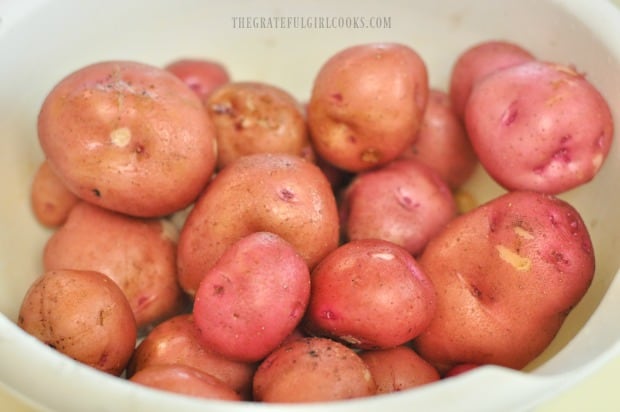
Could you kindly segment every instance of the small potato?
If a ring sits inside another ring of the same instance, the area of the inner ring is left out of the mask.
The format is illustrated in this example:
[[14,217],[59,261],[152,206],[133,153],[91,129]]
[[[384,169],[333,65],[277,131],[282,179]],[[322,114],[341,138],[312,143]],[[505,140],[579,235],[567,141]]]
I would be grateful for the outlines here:
[[55,228],[63,224],[67,218],[72,208],[80,199],[69,191],[49,166],[48,161],[43,161],[39,167],[33,179],[31,189],[31,204],[34,215],[38,222],[50,228]]
[[438,381],[440,378],[439,372],[430,364],[423,359],[413,350],[407,346],[398,346],[393,348],[380,350],[368,351],[364,351],[359,354],[362,359],[368,366],[377,385],[377,394],[396,392],[416,387]]
[[500,185],[510,190],[531,190],[553,194],[558,194],[579,186],[593,179],[600,169],[609,152],[613,136],[613,119],[607,103],[602,95],[584,76],[573,68],[549,62],[532,61],[495,72],[479,82],[472,92],[466,108],[465,125],[475,151],[483,167]]
[[535,58],[529,51],[517,44],[501,40],[490,40],[478,43],[465,50],[457,59],[453,66],[450,78],[450,84],[449,93],[453,108],[458,117],[462,119],[464,116],[466,103],[473,87],[478,81],[493,72],[511,66],[534,60]]
[[191,211],[180,234],[178,250],[179,282],[188,295],[193,296],[202,278],[231,244],[253,232],[262,231],[274,233],[288,241],[312,268],[325,256],[339,245],[339,219],[335,197],[328,180],[317,166],[297,156],[282,154],[262,154],[243,156],[217,174]]
[[183,365],[154,365],[145,368],[139,371],[130,378],[130,381],[153,388],[190,396],[212,399],[235,401],[240,401],[241,399],[238,393],[221,381],[213,376],[191,367]]
[[280,345],[283,340],[292,333],[299,323],[307,306],[310,290],[310,276],[308,267],[302,258],[290,244],[275,234],[264,232],[256,232],[241,239],[229,247],[210,270],[206,272],[195,295],[193,313],[196,325],[200,329],[202,340],[207,346],[229,358],[247,362],[259,361]]
[[103,274],[92,271],[66,270],[47,271],[33,283],[27,292],[21,304],[17,324],[25,331],[56,350],[80,362],[107,373],[119,376],[125,368],[133,352],[137,334],[136,324],[129,303],[120,288],[109,278]]
[[79,202],[72,210],[65,224],[48,239],[43,252],[43,262],[45,270],[68,268],[82,270],[95,270],[108,276],[118,284],[129,301],[139,328],[141,329],[177,312],[181,306],[182,292],[177,282],[176,267],[176,240],[178,233],[171,223],[163,219],[140,219],[107,210],[86,202]]
[[339,168],[353,172],[368,170],[387,163],[395,158],[414,142],[427,103],[429,87],[426,64],[415,51],[405,45],[393,43],[373,43],[349,47],[337,53],[325,62],[316,76],[307,110],[307,119],[313,144],[319,156]]
[[523,368],[547,347],[572,309],[578,303],[590,286],[594,273],[595,262],[591,241],[586,227],[577,210],[567,203],[555,197],[534,192],[515,191],[502,195],[451,221],[444,230],[431,240],[419,260],[421,267],[433,283],[437,292],[437,311],[430,324],[413,342],[416,352],[443,373],[456,365],[464,363],[500,365],[517,369]]
[[220,87],[211,95],[206,103],[206,108],[216,128],[218,153],[217,162],[218,168],[222,169],[240,156],[257,153],[284,153],[301,156],[310,146],[305,120],[300,104],[287,92],[270,84],[255,82],[233,82]]
[[164,69],[170,72],[180,79],[204,101],[209,97],[214,90],[221,86],[230,82],[230,76],[224,65],[218,62],[210,60],[198,58],[185,58],[173,61],[166,65]]
[[200,331],[196,325],[191,314],[181,314],[168,319],[154,327],[140,343],[137,347],[127,368],[127,376],[130,377],[143,369],[156,365],[182,365],[192,367],[219,379],[240,394],[242,398],[247,399],[251,396],[251,381],[256,366],[250,363],[234,361],[215,352],[202,340]]
[[347,239],[356,240],[373,238],[390,241],[406,249],[410,254],[417,255],[422,251],[428,241],[452,219],[457,213],[455,200],[450,189],[432,168],[415,159],[399,159],[377,169],[358,174],[344,192],[339,206],[342,228]]
[[311,337],[296,340],[280,347],[269,355],[259,366],[254,376],[253,387],[254,397],[256,401],[275,403],[289,402],[294,403],[301,403],[331,401],[371,396],[376,394],[376,385],[368,367],[358,355],[351,349],[339,343],[326,338]]
[[38,135],[41,146],[51,167],[68,189],[82,199],[102,207],[126,214],[142,217],[157,217],[170,214],[191,204],[210,179],[216,163],[215,140],[215,128],[205,112],[200,98],[177,77],[164,69],[132,61],[104,61],[80,68],[59,81],[44,100],[38,116]]
[[435,312],[435,291],[433,285],[425,275],[413,257],[404,249],[393,243],[377,239],[367,239],[348,242],[336,249],[320,262],[311,274],[311,296],[303,326],[312,334],[328,336],[358,348],[367,349],[389,348],[403,344],[418,336],[429,324]]
[[463,185],[472,175],[478,162],[476,155],[472,147],[461,120],[454,111],[448,93],[435,89],[431,89],[429,98],[416,141],[404,151],[400,158],[413,158],[433,168],[451,189],[455,190]]

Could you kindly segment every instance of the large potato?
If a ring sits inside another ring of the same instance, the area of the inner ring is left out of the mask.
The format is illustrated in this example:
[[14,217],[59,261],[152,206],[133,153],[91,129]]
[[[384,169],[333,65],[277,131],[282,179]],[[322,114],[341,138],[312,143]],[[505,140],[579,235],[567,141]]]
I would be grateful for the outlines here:
[[316,76],[307,110],[307,118],[313,144],[319,156],[342,169],[354,172],[371,169],[395,159],[404,149],[414,141],[427,103],[429,87],[426,65],[419,55],[408,46],[394,43],[375,43],[353,46],[339,52],[326,61]]
[[300,403],[330,401],[357,398],[376,394],[376,385],[368,367],[353,350],[339,343],[326,338],[310,337],[295,340],[276,349],[259,366],[254,376],[253,385],[254,400],[275,403]]
[[519,369],[525,366],[544,350],[554,337],[568,314],[586,292],[593,278],[595,263],[591,241],[587,230],[577,210],[567,203],[552,196],[531,192],[516,191],[505,194],[451,221],[442,232],[429,242],[419,261],[424,271],[434,284],[437,292],[437,312],[427,329],[414,341],[416,352],[443,372],[458,364],[496,364]]
[[205,112],[200,98],[176,76],[166,70],[141,63],[126,61],[105,61],[81,68],[62,79],[50,92],[42,104],[38,120],[39,141],[52,169],[69,189],[81,198],[103,207],[128,214],[145,217],[167,215],[192,203],[208,181],[214,169],[216,160],[214,126]]
[[570,67],[553,63],[533,61],[494,72],[477,83],[469,98],[465,114],[465,125],[475,151],[487,172],[500,184],[510,190],[533,190],[547,193],[556,194],[569,190],[589,181],[597,174],[608,154],[613,136],[613,122],[607,102],[595,87],[581,73]]
[[257,82],[231,82],[216,89],[205,103],[207,111],[216,127],[218,153],[217,158],[217,166],[221,169],[241,156],[257,153],[285,153],[301,156],[310,146],[305,120],[301,107],[292,95],[280,88],[269,84]]
[[113,375],[120,375],[125,368],[133,352],[137,334],[136,324],[129,303],[120,288],[108,277],[98,272],[73,270],[55,270],[46,272],[35,281],[28,290],[21,304],[17,324],[24,330],[52,348],[84,364]]
[[107,275],[117,283],[129,301],[139,328],[143,328],[175,313],[180,309],[182,301],[182,292],[177,282],[176,267],[176,241],[178,233],[171,223],[163,219],[140,219],[107,210],[86,202],[81,202],[74,206],[65,224],[56,231],[47,241],[43,254],[43,265],[46,270],[63,269],[94,270]]
[[457,212],[455,200],[449,187],[434,169],[415,159],[398,159],[380,168],[364,172],[357,175],[343,193],[339,207],[343,232],[348,240],[373,239],[381,239],[393,242],[406,249],[410,254],[417,255],[422,251],[428,241],[448,222],[455,216]]
[[193,311],[195,322],[200,330],[202,340],[207,346],[229,358],[249,362],[254,362],[263,359],[294,331],[302,318],[307,306],[310,292],[310,273],[306,263],[290,244],[275,234],[264,232],[256,232],[244,237],[229,247],[211,269],[207,271],[196,292]]
[[214,351],[204,342],[191,314],[180,314],[164,321],[153,328],[136,348],[127,368],[127,376],[130,377],[141,370],[151,366],[160,365],[180,365],[189,366],[211,375],[220,380],[240,394],[242,398],[248,399],[251,394],[251,386],[255,365],[230,359]]
[[312,334],[328,336],[358,348],[369,349],[388,348],[404,344],[419,335],[428,325],[435,312],[435,291],[433,285],[425,275],[413,257],[403,248],[391,242],[377,239],[364,239],[346,243],[335,250],[320,262],[311,274],[311,294],[304,325]]
[[179,281],[182,287],[192,297],[202,278],[229,246],[241,238],[254,232],[263,231],[275,233],[290,243],[311,267],[337,246],[339,241],[339,220],[335,197],[325,176],[317,166],[297,156],[282,154],[255,154],[242,157],[221,171],[208,186],[191,211],[180,233],[178,252]]

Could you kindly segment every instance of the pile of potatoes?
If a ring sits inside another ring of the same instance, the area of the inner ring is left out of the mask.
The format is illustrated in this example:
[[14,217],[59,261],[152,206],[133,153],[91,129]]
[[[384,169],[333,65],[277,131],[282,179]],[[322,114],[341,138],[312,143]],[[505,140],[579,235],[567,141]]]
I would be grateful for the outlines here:
[[[162,68],[131,61],[103,61],[81,68],[58,82],[43,102],[38,119],[38,136],[45,158],[32,183],[32,207],[37,221],[53,230],[42,253],[44,271],[24,296],[17,324],[49,346],[82,363],[140,384],[193,396],[241,401],[308,402],[354,398],[414,388],[487,364],[522,369],[548,346],[566,317],[587,291],[596,269],[589,232],[576,209],[555,195],[593,180],[609,152],[613,134],[612,116],[603,97],[577,68],[538,59],[518,45],[496,40],[473,45],[456,58],[447,90],[430,89],[425,61],[409,45],[390,43],[361,44],[340,51],[327,60],[316,75],[309,102],[303,103],[273,84],[231,80],[225,65],[211,60],[180,59]],[[479,163],[507,192],[486,203],[463,206],[461,188]]]

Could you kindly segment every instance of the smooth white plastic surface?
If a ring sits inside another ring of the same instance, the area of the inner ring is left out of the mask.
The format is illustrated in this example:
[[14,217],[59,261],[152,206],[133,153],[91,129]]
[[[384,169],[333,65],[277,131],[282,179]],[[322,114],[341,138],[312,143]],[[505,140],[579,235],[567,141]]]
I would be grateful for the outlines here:
[[[605,0],[532,0],[510,1],[482,0],[417,0],[350,1],[316,0],[297,4],[289,0],[253,1],[145,0],[90,2],[74,0],[0,0],[0,167],[2,179],[0,219],[0,383],[41,408],[62,411],[124,411],[147,410],[170,411],[374,411],[378,410],[489,411],[526,410],[582,379],[620,352],[620,329],[615,318],[620,311],[620,281],[615,276],[620,266],[620,225],[618,179],[620,175],[620,147],[616,141],[606,163],[595,181],[562,196],[578,208],[589,228],[596,252],[597,274],[587,295],[572,313],[549,349],[523,372],[488,366],[459,377],[407,392],[337,403],[291,406],[204,401],[146,389],[77,364],[25,334],[14,324],[25,290],[41,272],[41,249],[50,233],[35,222],[29,208],[30,181],[42,157],[36,137],[36,116],[44,96],[62,76],[84,65],[104,59],[130,59],[161,65],[177,58],[191,56],[216,58],[227,64],[235,80],[262,80],[283,87],[303,100],[308,97],[314,75],[326,58],[345,46],[363,42],[396,41],[412,45],[427,62],[432,86],[445,89],[451,66],[458,54],[478,40],[505,39],[520,43],[542,59],[574,64],[598,87],[610,103],[617,125],[620,119],[620,12]],[[238,18],[249,17],[260,26],[260,18],[293,17],[330,18],[339,17],[387,18],[388,28],[240,28]],[[502,191],[480,170],[468,187],[482,201]]]

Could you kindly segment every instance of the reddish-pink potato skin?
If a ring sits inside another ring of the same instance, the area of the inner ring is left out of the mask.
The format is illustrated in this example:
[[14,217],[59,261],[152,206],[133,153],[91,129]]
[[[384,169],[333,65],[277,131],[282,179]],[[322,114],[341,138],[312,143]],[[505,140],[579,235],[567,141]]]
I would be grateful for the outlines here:
[[130,381],[153,388],[173,392],[180,394],[197,397],[233,401],[240,401],[241,399],[238,393],[221,381],[213,376],[187,365],[153,365],[140,370],[130,378]]
[[220,87],[211,95],[206,103],[206,109],[216,127],[217,145],[218,149],[217,166],[220,170],[241,156],[257,153],[285,153],[302,156],[310,145],[306,124],[300,103],[291,95],[283,89],[269,84],[257,82],[233,82]]
[[120,375],[125,368],[133,352],[137,334],[136,324],[130,306],[120,288],[108,277],[98,272],[70,270],[47,271],[33,283],[27,292],[21,304],[17,323],[21,328],[47,345],[80,362],[109,374]]
[[317,166],[297,156],[281,154],[256,154],[242,157],[218,173],[192,209],[180,233],[178,252],[178,275],[181,286],[192,297],[202,278],[229,246],[241,238],[254,232],[265,231],[277,234],[290,243],[304,259],[311,269],[326,255],[339,245],[339,220],[336,201],[329,182]]
[[558,194],[590,181],[599,171],[610,150],[613,134],[613,122],[610,110],[603,96],[582,74],[570,67],[546,62],[534,61],[498,71],[479,82],[472,92],[466,110],[465,125],[475,151],[487,172],[500,184],[510,190],[531,190],[554,194]]
[[393,348],[371,351],[364,351],[359,354],[360,356],[368,366],[377,385],[377,393],[380,394],[400,391],[416,387],[438,381],[440,378],[439,372],[430,364],[423,359],[413,350],[407,346],[402,345]]
[[170,72],[180,79],[204,101],[211,95],[211,93],[219,87],[230,82],[230,75],[224,65],[218,62],[210,60],[195,58],[184,58],[172,62],[166,65],[164,69]]
[[435,289],[416,261],[406,250],[393,243],[377,239],[364,239],[346,243],[328,255],[311,273],[311,295],[303,326],[312,334],[328,336],[358,348],[367,349],[389,348],[403,344],[418,336],[429,324],[435,312]]
[[288,242],[273,233],[257,232],[244,237],[229,247],[210,270],[205,274],[195,295],[193,311],[195,322],[201,333],[202,341],[215,351],[229,358],[241,361],[254,362],[261,360],[277,347],[298,325],[307,307],[310,291],[310,275],[308,267],[303,259]]
[[455,201],[450,189],[433,169],[414,159],[399,159],[377,169],[358,174],[344,192],[339,206],[343,231],[348,240],[373,239],[381,239],[393,242],[404,248],[413,255],[419,254],[429,240],[447,223],[456,216],[457,210]]
[[376,385],[368,367],[353,350],[331,339],[316,337],[309,337],[295,340],[276,349],[260,364],[254,376],[253,385],[254,400],[262,402],[277,403],[303,403],[342,400],[376,395]]
[[478,163],[477,157],[472,147],[462,122],[453,109],[449,95],[441,90],[431,89],[427,105],[417,137],[415,142],[404,151],[400,158],[413,158],[433,168],[452,190],[462,186],[472,175]]
[[239,393],[243,399],[250,399],[252,378],[256,365],[232,360],[214,351],[204,342],[191,314],[180,314],[166,320],[154,327],[140,343],[137,347],[127,367],[127,376],[131,377],[137,372],[145,368],[156,365],[182,365],[192,367],[217,378]]
[[43,161],[37,170],[33,179],[31,187],[31,205],[34,215],[38,222],[45,226],[52,228],[56,228],[63,224],[67,218],[73,206],[79,201],[78,197],[68,190],[58,177],[51,169],[47,161]]
[[518,369],[523,368],[546,348],[554,337],[568,314],[584,295],[593,279],[595,264],[591,241],[586,227],[577,210],[567,203],[550,195],[533,192],[515,191],[503,195],[455,219],[429,243],[419,260],[421,266],[434,285],[437,292],[437,311],[429,326],[414,341],[414,349],[442,373],[461,363],[495,364]]
[[478,81],[495,71],[515,65],[534,60],[535,58],[532,53],[521,46],[517,44],[501,40],[489,40],[474,45],[467,49],[458,57],[453,66],[450,78],[449,94],[455,112],[459,118],[463,118],[466,104],[472,89]]
[[182,292],[177,282],[176,267],[176,244],[177,230],[163,219],[140,219],[107,210],[86,202],[81,202],[74,206],[65,224],[54,232],[45,245],[43,253],[43,265],[46,270],[68,268],[82,270],[95,270],[108,276],[117,283],[129,301],[140,329],[174,314],[180,310],[182,301]]
[[426,64],[417,53],[406,45],[392,43],[373,43],[349,47],[337,53],[327,60],[316,75],[307,111],[307,119],[313,144],[319,156],[341,169],[353,172],[371,169],[393,160],[414,141],[427,103],[429,87]]
[[444,373],[443,378],[447,378],[457,376],[465,373],[477,368],[481,366],[481,365],[470,363],[461,363],[463,364],[458,364],[452,367]]
[[84,200],[115,211],[142,217],[151,217],[167,215],[185,207],[195,200],[210,178],[216,163],[214,126],[205,112],[200,98],[178,78],[166,70],[141,63],[126,61],[105,61],[80,68],[57,83],[44,100],[38,118],[38,135],[41,146],[51,167],[68,189]]

